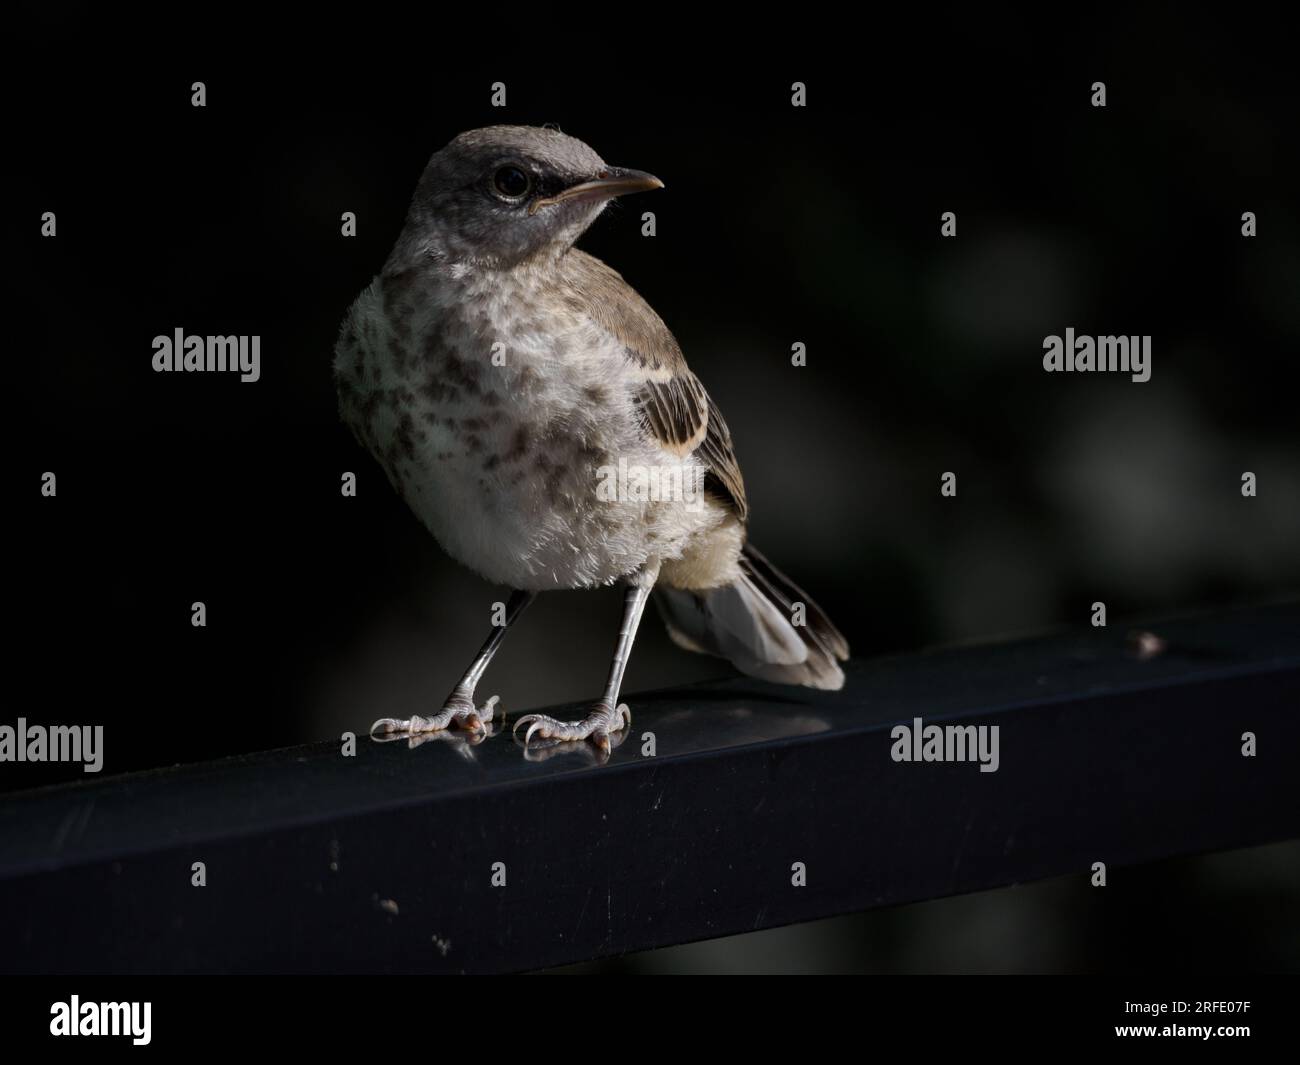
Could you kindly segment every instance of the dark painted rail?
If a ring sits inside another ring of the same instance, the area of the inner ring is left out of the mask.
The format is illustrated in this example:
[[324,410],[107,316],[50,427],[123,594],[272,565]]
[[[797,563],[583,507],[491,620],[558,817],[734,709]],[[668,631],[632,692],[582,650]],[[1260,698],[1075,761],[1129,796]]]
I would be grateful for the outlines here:
[[[9,971],[522,970],[1058,875],[1088,876],[1094,861],[1117,867],[1186,853],[1239,847],[1300,836],[1296,781],[1300,748],[1300,604],[1153,624],[1166,649],[1143,659],[1115,629],[853,663],[843,693],[805,693],[739,679],[632,697],[632,736],[601,766],[586,747],[529,761],[506,733],[472,747],[460,741],[375,744],[361,735],[353,758],[331,743],[18,794],[0,802],[0,968]],[[998,771],[981,772],[976,762],[895,762],[892,726],[919,718],[926,724],[998,726]],[[195,862],[205,863],[206,887],[191,885]],[[1245,732],[1256,736],[1257,754],[1242,756]],[[655,736],[655,756],[643,755],[645,733]]]

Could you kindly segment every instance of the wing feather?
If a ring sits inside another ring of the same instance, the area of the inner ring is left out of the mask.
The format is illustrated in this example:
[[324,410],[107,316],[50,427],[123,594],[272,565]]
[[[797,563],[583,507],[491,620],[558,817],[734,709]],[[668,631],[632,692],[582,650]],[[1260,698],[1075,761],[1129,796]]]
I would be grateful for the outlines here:
[[749,516],[742,477],[729,430],[715,403],[688,366],[675,339],[661,319],[617,272],[593,257],[574,249],[563,257],[566,299],[571,309],[586,316],[620,343],[630,366],[643,372],[633,401],[646,434],[666,449],[681,458],[693,453],[706,468],[705,489],[730,508],[743,523]]

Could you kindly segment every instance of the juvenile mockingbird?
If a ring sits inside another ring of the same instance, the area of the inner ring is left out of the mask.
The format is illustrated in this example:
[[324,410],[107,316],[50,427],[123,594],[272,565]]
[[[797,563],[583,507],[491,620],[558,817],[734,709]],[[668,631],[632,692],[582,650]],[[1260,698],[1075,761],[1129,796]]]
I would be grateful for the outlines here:
[[[587,144],[551,129],[501,126],[463,132],[432,157],[419,182],[403,229],[381,273],[354,303],[342,325],[334,362],[341,416],[383,467],[392,485],[451,556],[492,582],[512,588],[505,615],[447,701],[434,716],[376,722],[372,731],[419,733],[459,725],[480,732],[496,701],[476,709],[474,690],[509,626],[540,590],[626,584],[623,620],[605,692],[582,720],[567,723],[534,713],[518,719],[526,739],[591,740],[608,752],[610,735],[631,722],[618,700],[623,673],[646,601],[654,588],[673,641],[688,649],[723,656],[745,673],[775,681],[832,689],[841,688],[848,644],[820,609],[746,541],[747,502],[729,430],[665,324],[616,271],[572,246],[614,196],[663,187],[651,174],[608,166]],[[646,471],[688,474],[702,472],[702,492],[692,493],[690,476],[664,477],[677,491],[646,491]],[[605,492],[614,469],[641,471],[640,490]]]

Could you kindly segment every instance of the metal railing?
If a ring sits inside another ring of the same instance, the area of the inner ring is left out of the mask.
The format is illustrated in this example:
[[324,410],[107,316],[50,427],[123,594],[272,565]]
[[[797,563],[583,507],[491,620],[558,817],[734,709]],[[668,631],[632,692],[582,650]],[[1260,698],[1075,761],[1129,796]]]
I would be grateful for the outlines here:
[[0,967],[10,972],[347,971],[480,971],[525,970],[1055,876],[1078,875],[1184,854],[1254,845],[1300,836],[1296,754],[1300,749],[1300,605],[1289,604],[1149,625],[1155,640],[1104,629],[850,663],[844,691],[817,693],[734,679],[630,697],[634,724],[603,765],[588,745],[526,751],[505,731],[473,745],[460,734],[412,745],[357,738],[353,755],[338,741],[21,793],[0,800]]

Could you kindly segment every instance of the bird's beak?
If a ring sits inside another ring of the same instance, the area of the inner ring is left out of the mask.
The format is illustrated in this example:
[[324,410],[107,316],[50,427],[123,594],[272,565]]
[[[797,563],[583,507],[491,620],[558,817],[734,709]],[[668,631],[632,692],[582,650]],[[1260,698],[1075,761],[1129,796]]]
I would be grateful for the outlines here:
[[664,182],[652,175],[638,170],[610,167],[604,170],[595,178],[570,187],[553,196],[535,200],[530,207],[529,214],[534,213],[541,208],[565,202],[594,202],[603,201],[634,192],[654,190],[664,187]]

